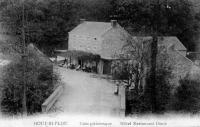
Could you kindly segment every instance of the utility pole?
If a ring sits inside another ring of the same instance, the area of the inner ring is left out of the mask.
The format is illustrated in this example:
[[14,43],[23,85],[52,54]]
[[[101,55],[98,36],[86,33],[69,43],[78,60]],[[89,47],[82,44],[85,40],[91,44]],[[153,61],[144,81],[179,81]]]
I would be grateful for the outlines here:
[[22,19],[22,41],[23,45],[22,43],[23,47],[22,45],[23,49],[22,57],[23,65],[23,98],[22,105],[23,115],[26,116],[27,116],[27,108],[26,101],[27,103],[26,98],[26,88],[27,90],[26,85],[26,57],[27,59],[26,50],[26,44],[25,29],[25,11],[24,13],[25,9],[24,4],[24,0],[22,1],[23,3],[22,2],[23,6],[22,12],[23,10],[22,14],[23,12]]
[[156,68],[157,64],[156,60],[157,61],[158,39],[158,28],[160,25],[159,26],[160,20],[159,22],[160,18],[160,0],[157,0],[155,4],[154,5],[154,11],[155,11],[153,16],[152,33],[153,33],[152,36],[152,40],[153,38],[151,45],[151,60],[150,77],[150,83],[149,81],[150,85],[151,98],[150,102],[151,100],[151,105],[152,113],[156,113],[157,109],[157,105],[156,94],[157,93],[156,88]]

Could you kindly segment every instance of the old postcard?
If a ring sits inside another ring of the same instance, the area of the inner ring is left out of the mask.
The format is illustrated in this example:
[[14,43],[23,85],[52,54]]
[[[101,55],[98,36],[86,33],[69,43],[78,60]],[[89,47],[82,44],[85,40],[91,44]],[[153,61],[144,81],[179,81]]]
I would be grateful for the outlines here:
[[0,0],[0,116],[0,127],[82,127],[178,127],[182,126],[189,127],[200,127],[200,78],[200,0]]

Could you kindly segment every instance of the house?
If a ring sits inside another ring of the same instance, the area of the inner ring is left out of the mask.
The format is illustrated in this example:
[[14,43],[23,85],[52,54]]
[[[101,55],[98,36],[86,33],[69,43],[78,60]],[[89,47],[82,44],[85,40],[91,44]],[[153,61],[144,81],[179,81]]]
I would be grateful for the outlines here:
[[51,60],[48,58],[50,57],[48,57],[35,46],[34,44],[30,43],[27,47],[27,52],[29,59],[33,59],[33,60],[40,65],[37,66],[42,66],[46,67],[53,68],[53,64]]
[[[178,38],[174,36],[161,36],[157,38],[159,39],[158,40],[157,44],[158,48],[157,61],[157,65],[159,65],[161,60],[163,56],[163,54],[167,54],[168,57],[163,59],[164,60],[166,60],[167,61],[163,64],[169,65],[172,67],[172,71],[173,75],[171,80],[172,82],[172,84],[176,84],[176,87],[179,83],[179,79],[182,78],[183,78],[188,74],[190,74],[194,72],[194,69],[192,69],[196,67],[192,61],[186,57],[187,53],[187,49],[186,48]],[[146,55],[144,57],[143,55],[142,63],[142,67],[144,75],[140,83],[144,86],[143,87],[146,85],[147,81],[147,77],[149,77],[151,66],[151,45],[153,41],[151,36],[135,36],[132,38],[136,41],[135,42],[139,42],[139,45],[142,45],[140,50]],[[133,44],[134,42],[134,41],[132,42]],[[127,49],[130,50],[132,49]]]
[[[157,59],[158,59],[162,57],[161,53],[165,53],[168,54],[168,57],[166,61],[166,64],[170,65],[172,70],[172,76],[170,80],[170,85],[171,83],[174,87],[179,86],[179,80],[184,78],[187,76],[193,79],[197,78],[198,79],[200,72],[200,67],[194,62],[190,59],[187,56],[187,49],[181,42],[177,37],[173,36],[167,36],[163,37],[158,37],[158,50],[162,51],[159,54],[158,52]],[[146,71],[145,73],[147,74],[149,70],[150,60],[149,60],[147,64],[145,65]],[[143,37],[141,38],[152,39],[151,37],[150,37]],[[144,78],[143,85],[145,85],[145,80]],[[148,44],[146,44],[146,46],[151,46]],[[150,54],[151,54],[150,52],[148,58],[150,58]],[[158,61],[157,64],[159,64]]]
[[[171,80],[175,86],[178,86],[179,84],[179,80],[185,78],[187,76],[188,76],[192,79],[198,79],[198,77],[200,73],[200,69],[199,65],[194,62],[196,61],[193,61],[187,57],[187,50],[185,46],[179,41],[177,37],[168,37],[168,41],[165,41],[164,40],[165,44],[168,42],[167,51],[167,52],[169,55],[170,62],[172,66],[172,69],[173,79]],[[175,42],[173,43],[168,43],[170,42]]]
[[[81,23],[71,31],[69,32],[68,49],[70,51],[80,51],[88,53],[91,53],[95,55],[99,55],[101,59],[95,60],[94,64],[97,68],[97,72],[101,74],[111,74],[112,69],[111,68],[112,59],[113,60],[117,59],[117,57],[121,52],[122,48],[125,44],[126,40],[130,35],[118,24],[116,20],[111,20],[111,22],[93,22],[89,21],[81,20]],[[82,65],[88,61],[75,58],[73,58],[72,62],[76,64],[80,64]],[[90,64],[91,62],[91,58],[90,60]]]
[[[97,72],[100,74],[112,74],[112,61],[120,59],[118,56],[123,53],[123,47],[127,44],[127,40],[131,38],[131,39],[135,39],[152,40],[152,37],[148,36],[143,37],[137,36],[132,36],[118,24],[116,20],[111,20],[111,22],[93,22],[82,20],[80,24],[71,31],[69,33],[68,52],[71,52],[67,54],[77,54],[72,56],[76,56],[71,59],[72,63],[77,64],[84,65],[82,64],[87,62],[94,63],[97,67]],[[187,49],[177,37],[173,36],[165,36],[163,37],[158,37],[158,48],[165,47],[164,49],[167,54],[168,52],[170,56],[170,60],[173,65],[174,83],[177,84],[180,78],[184,78],[188,74],[197,74],[199,69],[191,60],[186,57],[187,53]],[[95,56],[99,55],[97,60],[92,60],[91,58],[85,59],[81,59],[81,55],[85,55],[91,54]],[[142,44],[144,48],[150,47],[149,42],[147,45],[145,40]],[[145,65],[146,72],[148,72],[150,62]],[[149,57],[148,62],[150,59],[150,55]],[[62,56],[67,56],[66,54]],[[149,55],[151,54],[149,51]]]
[[194,62],[190,59],[183,55],[178,51],[175,49],[173,45],[169,48],[168,53],[170,57],[171,63],[173,70],[172,68],[173,77],[171,81],[172,81],[175,86],[178,86],[179,84],[179,80],[185,78],[185,77],[189,77],[191,79],[198,79],[199,77],[200,71],[200,67]]
[[[68,56],[72,56],[71,60],[70,61],[74,64],[78,64],[83,66],[86,62],[86,65],[88,62],[93,64],[97,68],[97,72],[100,74],[111,74],[112,72],[112,61],[119,59],[118,55],[123,54],[123,47],[127,44],[127,40],[129,39],[142,38],[147,40],[153,38],[149,37],[141,37],[137,36],[133,37],[125,30],[118,24],[116,20],[111,20],[111,22],[96,22],[86,21],[82,19],[79,25],[69,32],[68,47],[68,51],[67,55],[64,53],[59,54],[64,57]],[[159,37],[158,40],[158,45],[160,46],[164,46],[168,49],[173,44],[175,48],[182,56],[186,57],[187,50],[177,37],[171,36],[167,36],[165,37]],[[82,60],[81,55],[89,56],[89,54],[91,54],[95,56],[99,55],[99,57],[94,57],[99,59],[93,59],[93,61],[91,57],[88,57],[88,59],[83,59]]]

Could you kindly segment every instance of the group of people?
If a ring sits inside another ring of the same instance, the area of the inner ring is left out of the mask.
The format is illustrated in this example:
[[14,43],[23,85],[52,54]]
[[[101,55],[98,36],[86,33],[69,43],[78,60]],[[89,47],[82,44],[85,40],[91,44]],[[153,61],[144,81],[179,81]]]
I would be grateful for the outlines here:
[[85,72],[96,72],[96,66],[89,66],[89,64],[84,64],[82,67],[80,64],[76,65],[68,62],[68,61],[65,57],[64,62],[59,66],[64,67],[66,67],[72,69],[74,69],[78,71],[79,70],[81,70]]

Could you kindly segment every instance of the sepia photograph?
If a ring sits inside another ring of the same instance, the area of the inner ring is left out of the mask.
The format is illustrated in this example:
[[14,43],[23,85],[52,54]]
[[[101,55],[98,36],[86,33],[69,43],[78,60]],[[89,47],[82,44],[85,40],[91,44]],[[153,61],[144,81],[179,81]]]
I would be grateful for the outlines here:
[[200,127],[200,0],[0,0],[0,127],[115,127]]

